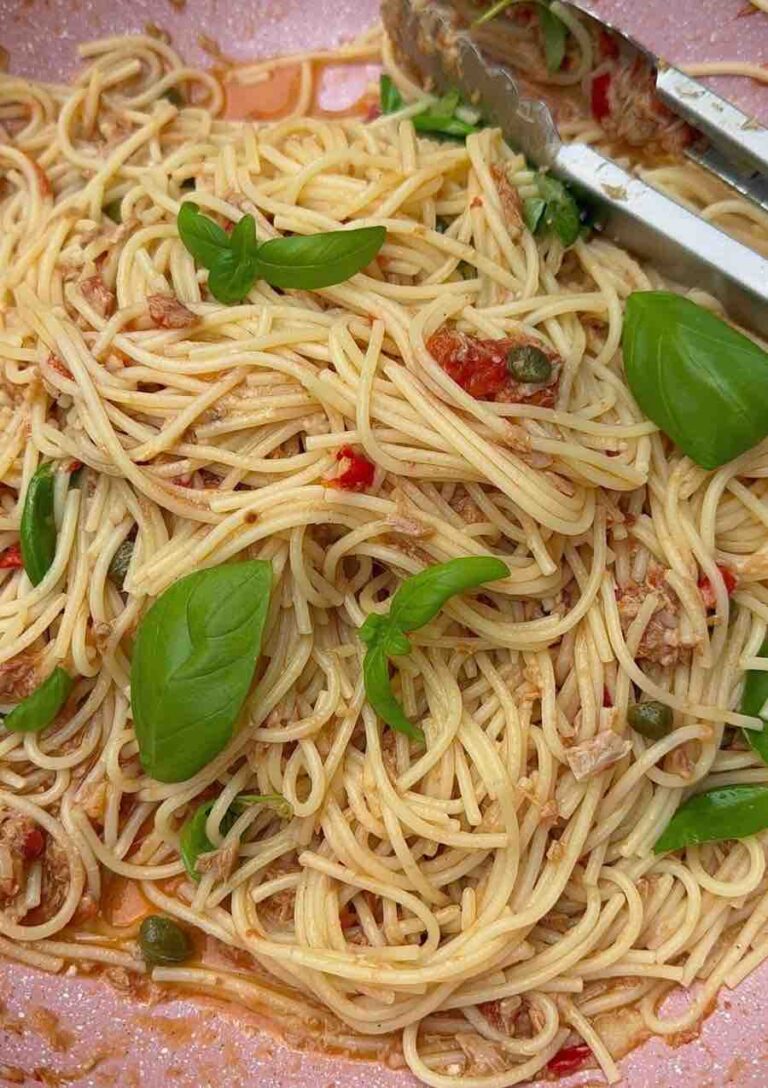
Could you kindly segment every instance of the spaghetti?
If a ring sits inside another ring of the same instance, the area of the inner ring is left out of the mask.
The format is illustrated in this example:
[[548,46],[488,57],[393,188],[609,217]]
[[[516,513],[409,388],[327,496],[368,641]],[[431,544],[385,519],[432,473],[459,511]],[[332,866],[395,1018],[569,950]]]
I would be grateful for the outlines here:
[[[644,1032],[669,1036],[696,1025],[723,984],[733,986],[768,954],[767,835],[656,857],[651,848],[685,794],[718,784],[768,782],[768,770],[733,727],[761,724],[734,709],[744,668],[766,667],[758,653],[768,627],[768,444],[708,475],[678,452],[636,408],[624,380],[619,350],[625,297],[662,279],[605,239],[535,240],[516,211],[534,183],[527,165],[489,128],[453,144],[416,137],[409,113],[367,121],[311,117],[305,74],[300,113],[266,126],[221,121],[222,86],[149,36],[85,45],[88,65],[70,88],[0,76],[0,338],[1,502],[0,683],[7,709],[61,664],[78,680],[55,724],[42,734],[0,733],[0,949],[45,971],[89,963],[140,981],[147,971],[136,946],[141,911],[121,926],[105,907],[117,885],[139,887],[144,910],[171,916],[208,940],[188,965],[154,968],[152,978],[268,1009],[280,1026],[308,1030],[325,1049],[404,1062],[427,1085],[496,1088],[523,1082],[586,1042],[610,1083],[618,1079],[615,1058]],[[180,784],[158,784],[141,771],[129,709],[131,639],[150,600],[187,572],[244,557],[270,560],[275,580],[260,673],[236,738],[200,774]],[[258,282],[240,306],[220,306],[176,234],[175,216],[188,188],[201,210],[226,226],[251,213],[260,238],[383,224],[388,242],[366,272],[336,287],[284,293]],[[451,605],[412,638],[413,652],[395,670],[403,707],[426,733],[426,748],[381,727],[364,696],[358,627],[407,576],[432,563],[486,553],[504,558],[510,577]],[[552,403],[537,403],[525,393],[479,400],[448,375],[428,346],[447,327],[474,343],[503,338],[540,344],[556,365]],[[55,464],[56,559],[36,587],[12,559],[24,493],[41,460]],[[655,179],[726,226],[768,246],[768,222],[690,166],[659,166]],[[198,883],[188,877],[179,853],[179,828],[202,801],[214,801],[204,828],[213,848]],[[628,729],[626,711],[640,692],[674,709],[676,729],[653,742]],[[688,1011],[670,1020],[658,1008],[672,987],[701,982]],[[223,821],[240,793],[283,796],[293,813],[255,805]],[[354,490],[338,484],[351,450],[376,468]],[[134,544],[122,587],[110,578],[110,565],[127,540]],[[623,740],[615,757],[601,763],[598,743],[608,729]],[[419,92],[384,56],[407,102]]]

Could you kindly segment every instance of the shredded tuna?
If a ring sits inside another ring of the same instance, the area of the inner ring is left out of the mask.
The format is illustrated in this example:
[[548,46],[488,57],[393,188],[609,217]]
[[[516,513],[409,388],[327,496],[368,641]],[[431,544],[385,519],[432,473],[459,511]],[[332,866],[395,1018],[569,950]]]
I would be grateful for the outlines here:
[[116,296],[105,284],[100,274],[98,273],[80,282],[79,286],[85,299],[99,315],[105,318],[110,316],[114,311],[116,303]]
[[522,1006],[522,999],[517,996],[494,1000],[481,1003],[478,1008],[494,1030],[509,1035],[514,1035],[516,1018]]
[[12,701],[19,701],[26,697],[39,686],[40,680],[38,655],[29,651],[23,651],[0,665],[0,694]]
[[499,196],[506,223],[513,231],[518,232],[522,229],[523,224],[522,211],[522,201],[517,188],[512,185],[503,166],[494,163],[490,170]]
[[622,737],[610,730],[604,730],[585,741],[566,750],[565,755],[572,772],[577,780],[581,781],[603,771],[623,759],[631,749],[631,741]]
[[239,842],[235,841],[216,850],[201,854],[198,858],[196,864],[197,871],[202,874],[212,872],[217,881],[224,881],[228,879],[235,867],[239,853]]
[[469,1067],[466,1071],[466,1075],[478,1076],[486,1074],[505,1072],[507,1065],[497,1046],[476,1033],[470,1032],[464,1033],[458,1032],[455,1037],[458,1044],[464,1053],[469,1063]]
[[425,539],[431,537],[434,533],[433,527],[413,517],[396,514],[387,517],[387,523],[393,532],[412,538],[419,539]]
[[106,781],[102,781],[91,786],[81,801],[82,810],[89,818],[93,822],[103,825],[105,815],[107,799],[107,785]]
[[655,593],[657,597],[656,607],[644,631],[636,652],[637,659],[650,661],[665,667],[674,665],[688,654],[690,647],[681,641],[678,618],[679,604],[676,596],[665,581],[666,569],[657,564],[651,564],[644,582],[640,583],[632,581],[616,590],[618,609],[622,626],[625,634],[638,614],[649,594]]
[[178,329],[185,328],[195,323],[197,319],[195,314],[191,311],[173,295],[155,294],[147,298],[149,313],[151,318],[156,327],[167,329]]

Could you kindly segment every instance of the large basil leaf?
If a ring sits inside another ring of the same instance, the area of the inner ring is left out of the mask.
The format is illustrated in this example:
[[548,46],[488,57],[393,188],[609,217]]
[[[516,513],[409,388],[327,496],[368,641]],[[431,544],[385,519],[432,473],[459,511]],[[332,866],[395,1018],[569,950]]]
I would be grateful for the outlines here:
[[679,295],[662,291],[632,293],[627,301],[623,337],[624,363],[628,383],[642,411],[702,468],[712,470],[751,449],[768,434],[768,355],[761,347],[704,308]]
[[[751,670],[746,673],[740,708],[742,713],[752,716],[761,717],[764,723],[764,729],[761,733],[751,729],[744,729],[743,734],[753,750],[759,754],[764,761],[768,764],[768,717],[760,712],[768,701],[768,671],[756,670]],[[768,657],[768,638],[763,644],[760,651],[760,657]]]
[[25,571],[33,585],[39,585],[55,559],[57,536],[54,515],[54,480],[51,463],[46,463],[39,467],[31,479],[26,492],[20,527],[20,542],[22,558]]
[[38,733],[52,724],[69,695],[73,686],[73,681],[68,672],[57,666],[41,685],[8,713],[2,723],[8,732]]
[[275,287],[311,290],[326,287],[345,281],[368,265],[380,250],[386,239],[386,229],[380,225],[347,230],[327,232],[304,236],[299,235],[273,239],[262,244],[258,250],[258,275]]
[[675,813],[653,848],[656,854],[679,849],[687,845],[744,838],[755,834],[768,827],[768,785],[737,784],[713,789],[688,798]]
[[142,767],[155,779],[165,782],[181,781],[197,773],[226,746],[251,685],[268,609],[272,574],[270,562],[250,561],[201,570],[182,578],[167,589],[143,617],[136,636],[131,673],[131,695],[134,724]]

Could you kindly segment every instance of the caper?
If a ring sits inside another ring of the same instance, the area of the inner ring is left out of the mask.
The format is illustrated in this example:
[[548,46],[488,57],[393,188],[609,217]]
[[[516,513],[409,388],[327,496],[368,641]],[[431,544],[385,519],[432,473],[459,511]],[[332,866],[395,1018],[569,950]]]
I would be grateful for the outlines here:
[[122,542],[114,554],[108,568],[108,577],[118,589],[122,590],[124,585],[125,578],[132,558],[134,547],[134,540],[129,538]]
[[539,384],[549,380],[552,373],[552,364],[542,350],[532,345],[522,345],[509,349],[507,360],[508,371],[515,380],[522,383]]
[[658,701],[649,701],[629,706],[627,713],[627,720],[632,729],[641,735],[651,740],[658,740],[666,736],[671,732],[673,725],[673,714],[670,707]]
[[164,965],[182,963],[190,957],[192,949],[188,935],[177,923],[170,918],[158,915],[150,915],[142,921],[139,933],[139,941],[142,955],[146,963],[153,965]]

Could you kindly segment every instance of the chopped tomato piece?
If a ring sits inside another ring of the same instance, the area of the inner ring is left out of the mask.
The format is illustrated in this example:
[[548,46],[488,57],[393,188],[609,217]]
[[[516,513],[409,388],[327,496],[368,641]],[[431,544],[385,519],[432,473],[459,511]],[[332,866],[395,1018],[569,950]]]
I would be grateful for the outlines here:
[[346,490],[363,490],[372,485],[375,473],[375,465],[364,456],[358,453],[350,446],[343,446],[336,455],[337,462],[346,462],[346,465],[334,480],[329,481],[330,486]]
[[83,466],[83,462],[74,458],[70,463],[68,467],[68,473],[74,473],[80,470]]
[[611,694],[607,686],[603,686],[603,707],[610,708],[614,706]]
[[340,910],[339,919],[342,930],[344,930],[352,928],[358,924],[358,920],[356,912],[347,905]]
[[591,1048],[584,1043],[562,1048],[547,1064],[547,1070],[559,1076],[566,1076],[579,1070],[591,1055]]
[[368,107],[365,116],[365,121],[370,122],[375,120],[381,116],[381,109],[379,104],[377,101],[373,101]]
[[[698,582],[698,586],[706,609],[710,610],[716,608],[716,601],[715,592],[710,580],[706,575],[702,575]],[[728,568],[718,565],[717,569],[720,573],[726,588],[727,595],[730,597],[737,585],[737,578]]]
[[22,850],[25,860],[30,861],[37,859],[42,855],[45,845],[45,841],[43,833],[38,827],[33,827],[27,833],[23,841]]
[[619,48],[617,40],[609,31],[604,28],[600,28],[598,41],[599,43],[599,52],[601,57],[615,59],[619,56]]
[[[560,359],[532,337],[522,336],[518,338],[482,339],[454,330],[444,328],[435,333],[427,342],[427,348],[437,363],[459,386],[476,399],[516,403],[528,403],[543,407],[554,407]],[[509,355],[512,350],[527,346],[538,349],[552,364],[549,377],[541,382],[523,382],[515,380],[510,371]]]
[[602,122],[609,116],[611,109],[609,94],[611,81],[611,72],[604,72],[593,79],[591,87],[591,111],[593,116],[598,122]]
[[21,554],[20,546],[17,542],[4,550],[0,555],[0,569],[20,569],[24,566]]

